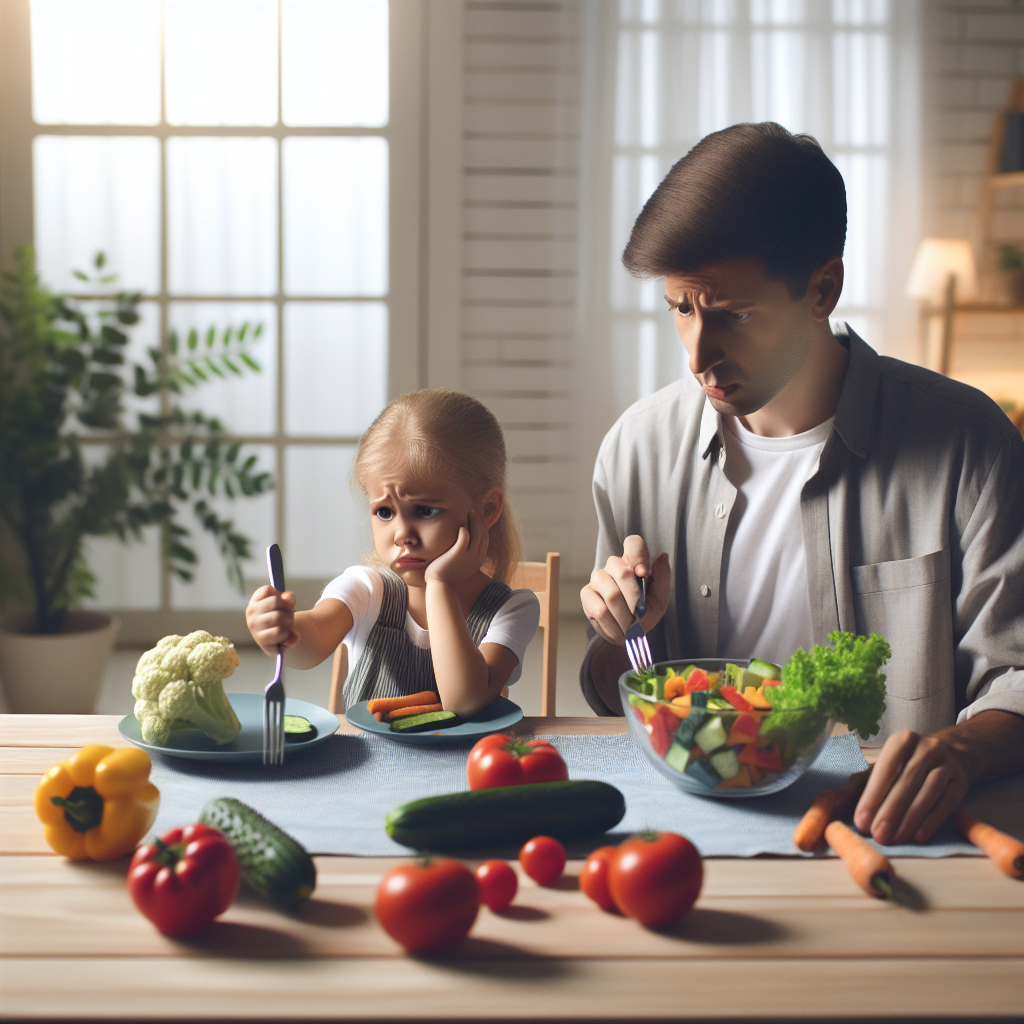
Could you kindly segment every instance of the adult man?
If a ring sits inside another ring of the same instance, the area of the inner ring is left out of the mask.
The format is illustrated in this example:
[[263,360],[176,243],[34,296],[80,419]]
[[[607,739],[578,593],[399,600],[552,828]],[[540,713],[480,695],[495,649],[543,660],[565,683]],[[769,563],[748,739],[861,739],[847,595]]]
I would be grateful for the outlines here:
[[629,666],[622,645],[638,590],[636,575],[650,577],[644,621],[656,657],[755,656],[783,663],[795,647],[826,642],[829,631],[880,632],[891,644],[882,750],[853,820],[881,843],[928,841],[974,782],[1024,769],[1024,442],[1001,411],[981,393],[915,366],[880,357],[849,329],[833,333],[828,320],[842,292],[846,210],[843,180],[813,139],[770,124],[738,125],[707,137],[671,169],[638,218],[622,260],[635,275],[665,277],[666,296],[693,374],[627,409],[602,444],[593,479],[599,526],[597,567],[580,597],[595,632],[580,675],[584,693],[599,713],[618,713],[617,676]]

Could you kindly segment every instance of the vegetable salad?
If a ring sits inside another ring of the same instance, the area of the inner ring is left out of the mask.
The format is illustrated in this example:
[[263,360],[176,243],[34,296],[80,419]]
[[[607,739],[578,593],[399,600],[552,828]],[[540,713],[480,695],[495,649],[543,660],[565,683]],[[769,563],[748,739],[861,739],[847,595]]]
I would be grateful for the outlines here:
[[727,662],[723,671],[709,672],[694,665],[660,674],[631,674],[626,680],[630,709],[646,730],[652,751],[675,771],[687,775],[710,790],[740,789],[758,786],[789,770],[800,756],[813,749],[831,719],[845,722],[866,737],[877,731],[885,705],[885,677],[878,670],[891,654],[887,643],[877,635],[866,638],[838,632],[830,635],[830,647],[815,646],[810,653],[799,648],[784,668],[755,658],[746,668]]

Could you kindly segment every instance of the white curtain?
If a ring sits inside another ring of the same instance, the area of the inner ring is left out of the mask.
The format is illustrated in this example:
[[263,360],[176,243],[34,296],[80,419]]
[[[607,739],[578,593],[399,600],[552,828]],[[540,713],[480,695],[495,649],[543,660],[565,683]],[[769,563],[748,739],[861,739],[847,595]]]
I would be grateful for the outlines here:
[[902,293],[918,238],[920,99],[918,56],[919,9],[917,0],[585,0],[580,4],[582,71],[578,364],[581,368],[580,437],[589,450],[581,460],[581,487],[604,431],[625,406],[687,373],[683,350],[662,298],[662,282],[632,280],[619,260],[636,214],[672,164],[705,135],[740,121],[776,120],[792,131],[812,133],[845,177],[849,210],[845,289],[835,318],[847,320],[879,352],[909,359],[918,357],[914,308]]

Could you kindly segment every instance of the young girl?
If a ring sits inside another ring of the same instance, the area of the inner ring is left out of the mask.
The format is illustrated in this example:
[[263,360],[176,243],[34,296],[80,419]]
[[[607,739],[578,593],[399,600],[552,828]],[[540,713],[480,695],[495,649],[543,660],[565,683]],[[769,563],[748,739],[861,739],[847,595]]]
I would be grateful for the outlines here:
[[500,425],[483,405],[466,394],[440,389],[411,392],[392,401],[361,437],[352,475],[369,500],[375,555],[372,566],[353,566],[327,585],[313,610],[295,612],[295,596],[264,585],[253,594],[245,613],[250,632],[265,654],[276,655],[278,644],[286,647],[285,664],[303,669],[319,665],[344,641],[350,668],[342,696],[347,707],[368,699],[414,694],[428,689],[437,692],[444,708],[464,717],[479,712],[520,675],[523,655],[539,624],[539,602],[531,590],[512,591],[508,585],[518,559],[519,539],[506,498],[506,452]]

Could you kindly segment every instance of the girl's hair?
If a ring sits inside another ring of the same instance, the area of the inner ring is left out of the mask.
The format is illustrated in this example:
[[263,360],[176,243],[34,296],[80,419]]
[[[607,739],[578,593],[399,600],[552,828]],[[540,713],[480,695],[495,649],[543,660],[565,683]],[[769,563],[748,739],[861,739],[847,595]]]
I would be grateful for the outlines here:
[[384,408],[361,438],[353,465],[353,481],[366,493],[366,474],[372,470],[399,468],[413,476],[449,480],[461,487],[477,503],[492,489],[501,489],[504,499],[503,510],[497,522],[490,528],[486,569],[492,576],[506,583],[510,582],[520,557],[520,539],[507,497],[506,448],[501,428],[493,414],[480,402],[465,393],[438,388],[415,391],[397,397]]

